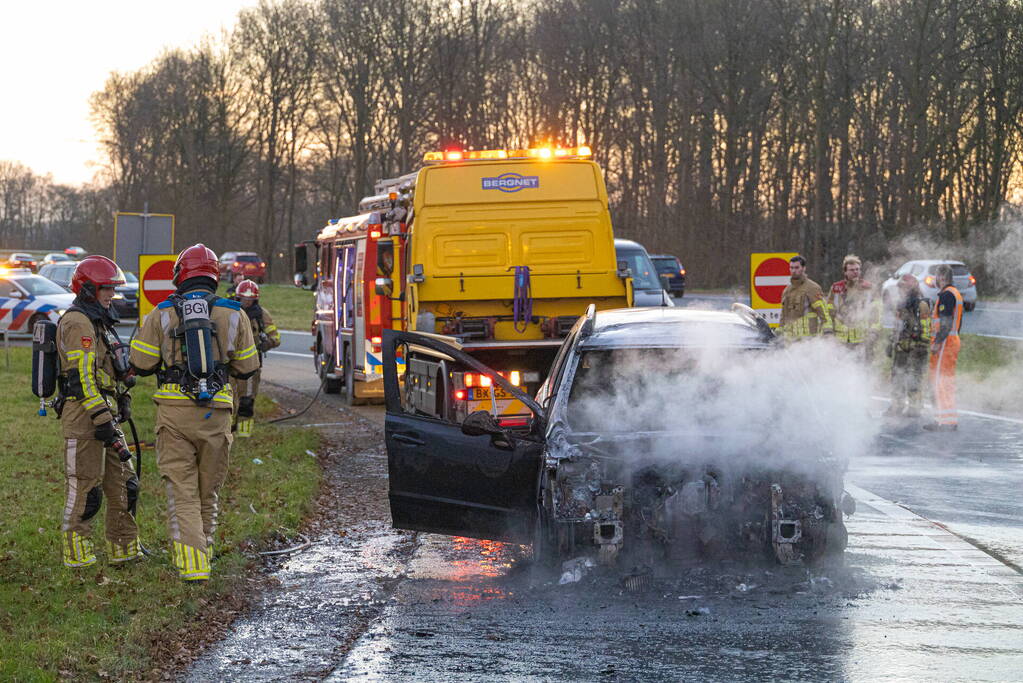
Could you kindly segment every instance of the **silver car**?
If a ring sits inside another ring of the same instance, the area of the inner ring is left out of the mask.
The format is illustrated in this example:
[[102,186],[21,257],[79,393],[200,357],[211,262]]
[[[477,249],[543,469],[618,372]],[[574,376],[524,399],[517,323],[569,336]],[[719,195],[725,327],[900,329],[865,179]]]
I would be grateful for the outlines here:
[[905,274],[914,275],[918,281],[924,297],[932,304],[936,301],[939,291],[936,280],[937,267],[945,263],[952,267],[953,277],[953,284],[963,296],[965,311],[972,311],[975,307],[977,299],[976,279],[963,262],[951,260],[913,260],[905,263],[882,284],[882,298],[886,309],[893,308],[898,298],[896,286],[899,280]]
[[620,265],[623,261],[630,272],[633,280],[634,302],[634,307],[671,307],[675,305],[669,294],[665,290],[658,273],[646,249],[637,242],[621,239],[615,239],[616,256]]

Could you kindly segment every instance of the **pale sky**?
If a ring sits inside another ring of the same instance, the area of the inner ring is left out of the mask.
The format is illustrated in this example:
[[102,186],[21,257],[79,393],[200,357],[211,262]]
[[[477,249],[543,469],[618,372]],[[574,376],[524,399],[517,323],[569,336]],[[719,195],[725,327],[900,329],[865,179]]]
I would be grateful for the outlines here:
[[96,137],[89,116],[89,96],[102,87],[111,71],[130,71],[146,65],[166,47],[191,47],[207,32],[218,36],[222,28],[231,28],[240,8],[257,4],[257,0],[0,0],[0,160],[20,161],[39,174],[51,174],[58,183],[79,184],[91,179],[100,158]]

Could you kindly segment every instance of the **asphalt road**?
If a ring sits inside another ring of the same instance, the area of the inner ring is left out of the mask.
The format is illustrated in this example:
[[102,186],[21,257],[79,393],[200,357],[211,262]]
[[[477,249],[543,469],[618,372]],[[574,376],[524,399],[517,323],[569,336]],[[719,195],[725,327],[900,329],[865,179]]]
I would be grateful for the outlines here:
[[[528,547],[389,530],[388,519],[367,519],[344,535],[327,534],[275,570],[282,585],[184,676],[193,681],[225,676],[237,680],[848,680],[1023,680],[1023,420],[964,413],[959,432],[940,436],[920,431],[918,422],[886,421],[881,436],[853,461],[846,482],[859,507],[849,520],[850,544],[843,563],[809,571],[721,564],[653,578],[633,592],[625,587],[620,573],[594,573],[567,585],[533,567]],[[306,335],[286,335],[282,347],[267,358],[264,381],[297,389],[296,408],[317,390]],[[315,419],[344,435],[346,418],[382,424],[383,408],[373,405],[346,412],[336,397],[320,395]],[[361,487],[371,480],[384,491],[387,456],[381,442],[357,452],[350,463]],[[728,302],[714,296],[703,303],[719,307]]]

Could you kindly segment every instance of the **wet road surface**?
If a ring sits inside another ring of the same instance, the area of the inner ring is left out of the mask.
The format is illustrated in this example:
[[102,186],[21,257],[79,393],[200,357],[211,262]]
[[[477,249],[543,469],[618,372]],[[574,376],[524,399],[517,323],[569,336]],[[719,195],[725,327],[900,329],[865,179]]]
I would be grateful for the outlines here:
[[[533,568],[529,547],[393,531],[386,513],[316,537],[314,547],[281,562],[274,572],[281,585],[263,597],[261,605],[184,677],[190,680],[531,680],[1023,680],[1023,574],[1012,567],[1023,565],[1023,423],[964,415],[959,433],[938,436],[920,431],[918,423],[890,421],[873,450],[852,464],[848,479],[859,509],[849,521],[850,543],[843,564],[813,570],[731,566],[703,567],[651,578],[635,592],[626,589],[620,572],[591,571],[578,583],[559,585],[557,576]],[[386,491],[386,460],[381,441],[353,451],[343,460],[349,485]],[[270,357],[263,376],[311,396],[318,387],[308,359],[297,355]],[[350,415],[381,425],[384,411],[376,405],[343,412],[336,396],[321,396],[313,420],[344,439]]]

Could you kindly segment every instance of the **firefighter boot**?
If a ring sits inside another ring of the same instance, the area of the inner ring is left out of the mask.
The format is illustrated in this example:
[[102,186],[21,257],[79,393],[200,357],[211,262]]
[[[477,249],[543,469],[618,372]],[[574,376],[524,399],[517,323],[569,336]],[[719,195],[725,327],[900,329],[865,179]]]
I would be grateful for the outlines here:
[[239,419],[236,426],[236,435],[241,438],[248,438],[252,436],[253,418],[249,417]]
[[207,549],[200,549],[175,541],[173,545],[173,561],[178,571],[181,579],[187,581],[207,581],[210,577],[210,561]]
[[142,552],[137,538],[125,544],[114,543],[108,540],[107,545],[108,561],[113,564],[118,564],[130,562],[134,560],[143,558],[144,554]]
[[61,534],[63,550],[63,562],[66,567],[73,568],[78,568],[90,566],[97,563],[92,541],[88,538],[74,531],[68,531]]

